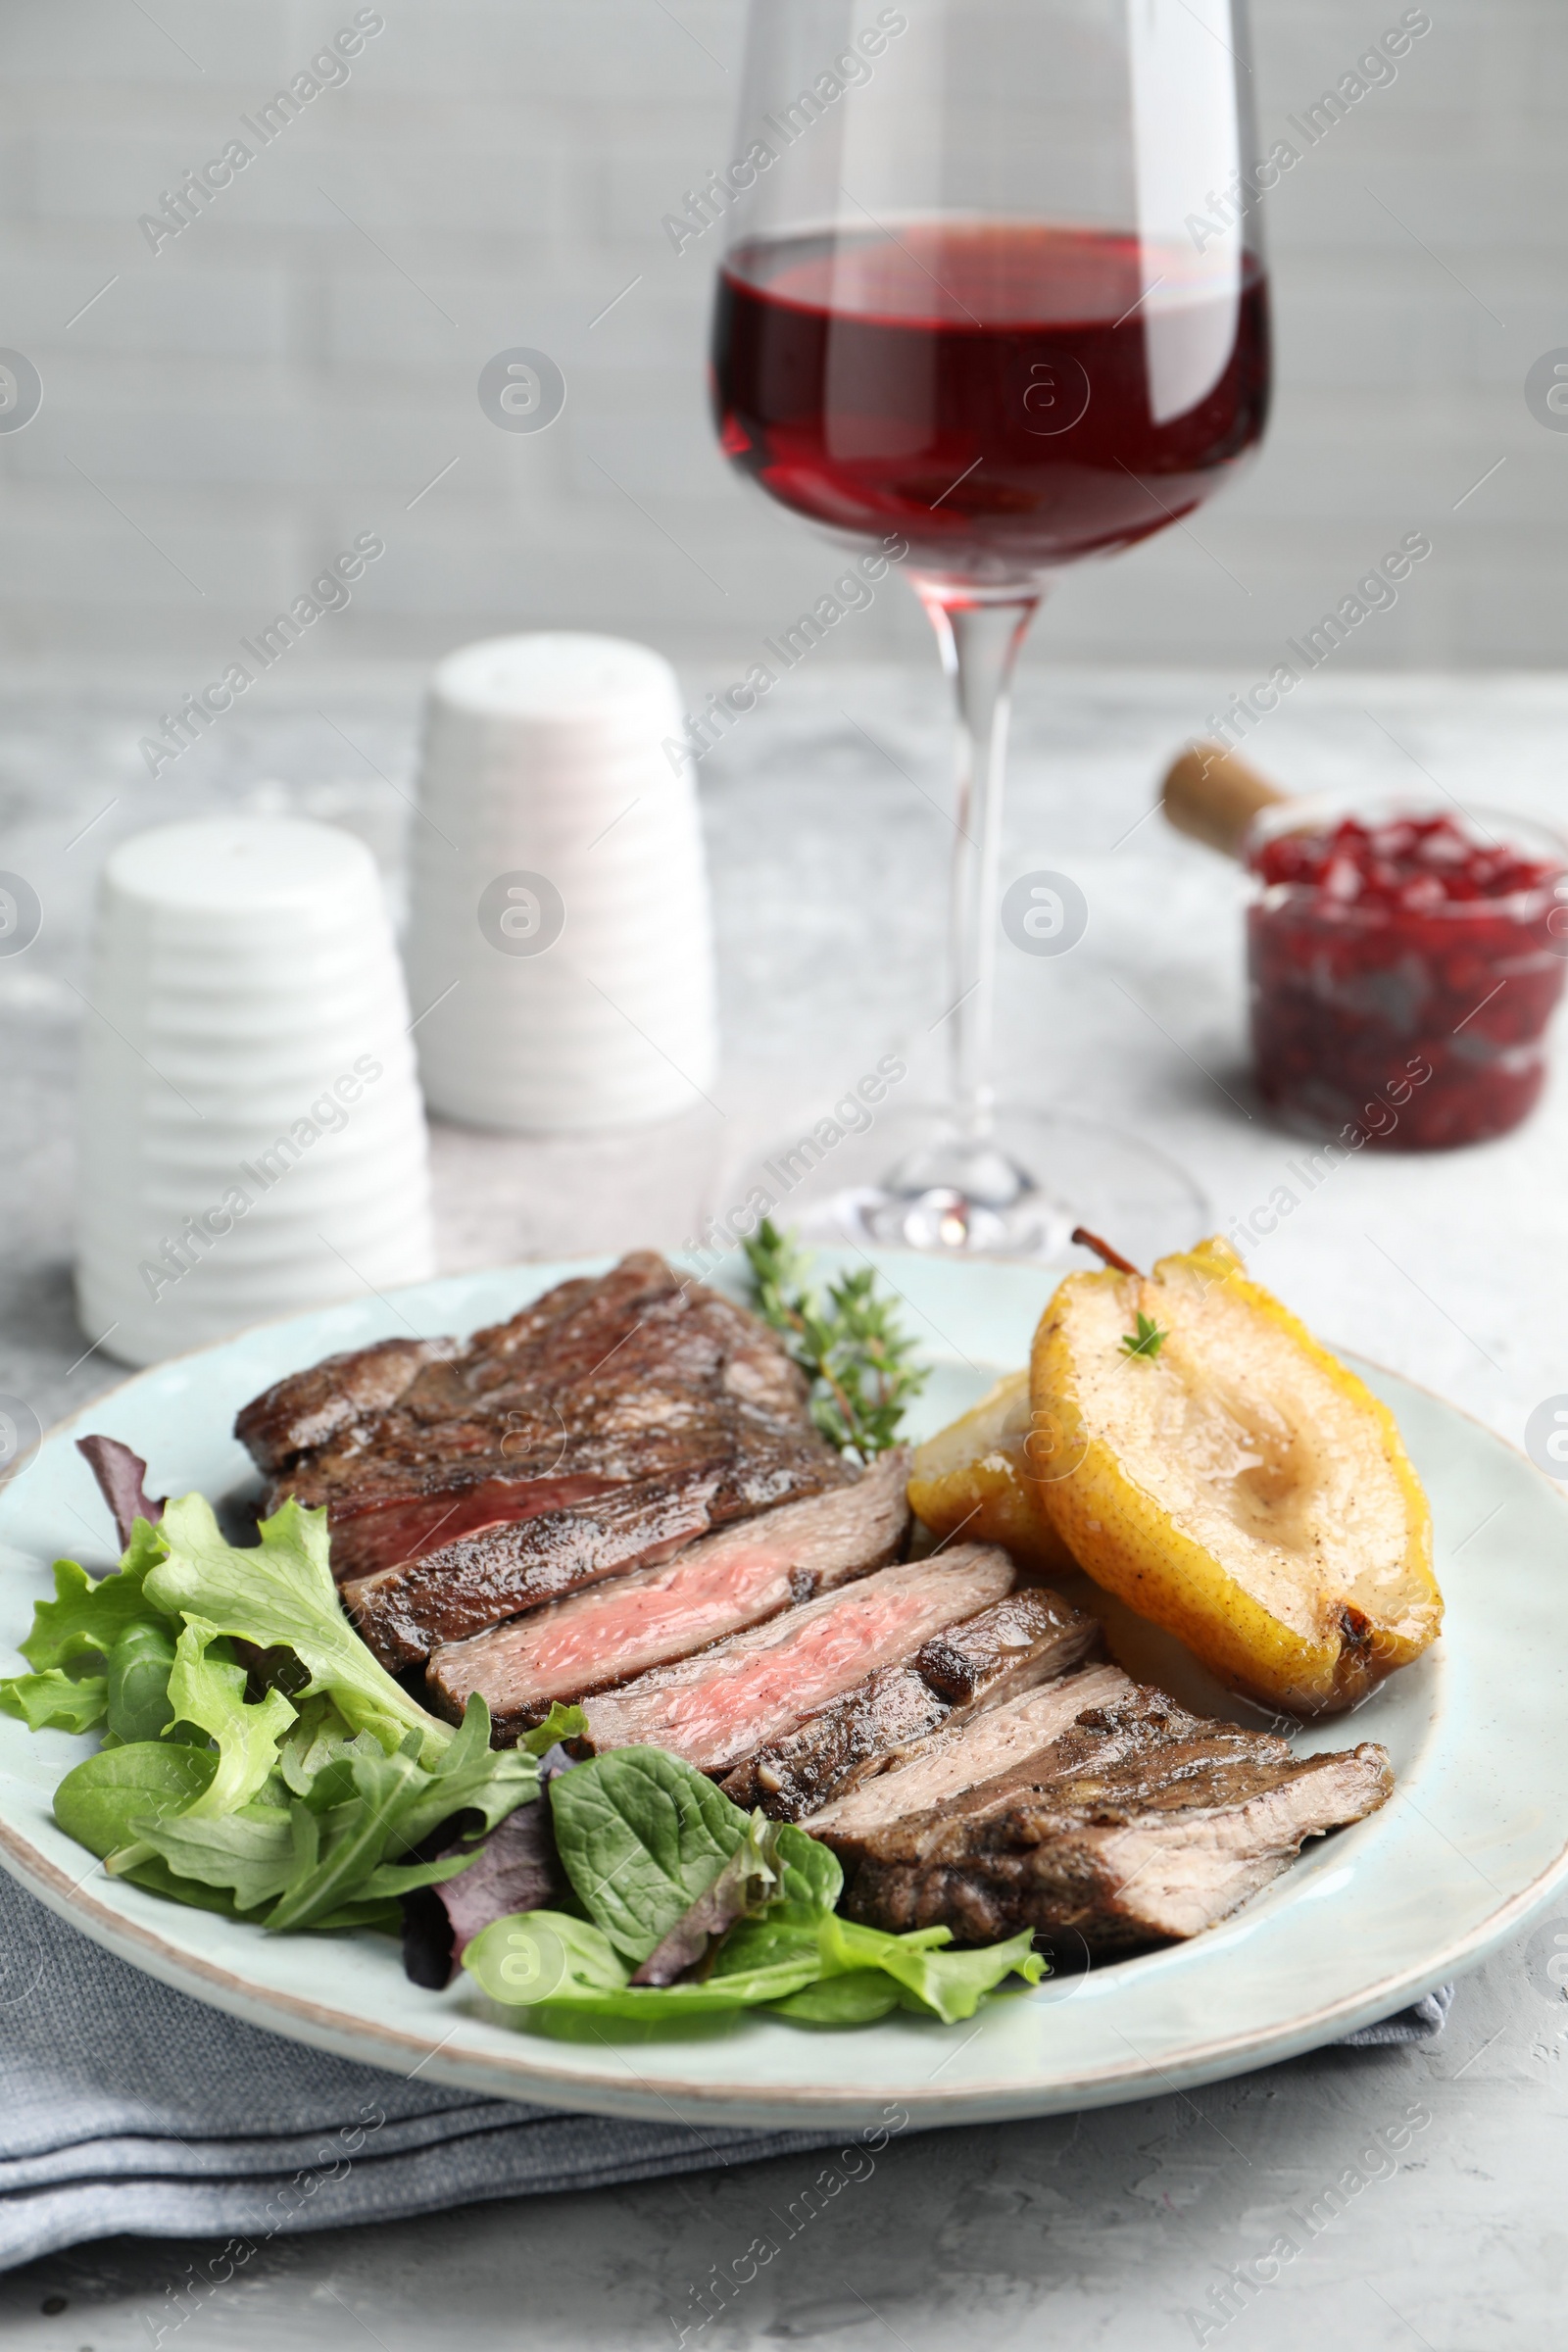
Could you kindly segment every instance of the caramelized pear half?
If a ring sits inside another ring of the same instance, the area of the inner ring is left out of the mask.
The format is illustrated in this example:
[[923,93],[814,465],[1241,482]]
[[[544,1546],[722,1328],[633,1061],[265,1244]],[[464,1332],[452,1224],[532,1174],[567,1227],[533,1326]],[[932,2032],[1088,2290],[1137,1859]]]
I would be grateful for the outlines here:
[[1029,1371],[1006,1375],[972,1408],[915,1450],[908,1483],[909,1504],[923,1524],[944,1538],[962,1532],[965,1540],[999,1544],[1026,1565],[1054,1573],[1067,1573],[1075,1564],[1042,1503],[1042,1483],[1031,1470],[1032,1425]]
[[[1037,1330],[1030,1372],[1033,1419],[1073,1435],[1059,1477],[1040,1489],[1043,1505],[1082,1568],[1140,1614],[1174,1633],[1219,1677],[1268,1703],[1307,1715],[1350,1707],[1390,1671],[1416,1658],[1439,1634],[1444,1604],[1432,1571],[1431,1512],[1391,1412],[1246,1270],[1228,1245],[1217,1239],[1157,1263],[1151,1277],[1111,1270],[1071,1275],[1060,1284]],[[1129,1350],[1151,1327],[1161,1336]]]

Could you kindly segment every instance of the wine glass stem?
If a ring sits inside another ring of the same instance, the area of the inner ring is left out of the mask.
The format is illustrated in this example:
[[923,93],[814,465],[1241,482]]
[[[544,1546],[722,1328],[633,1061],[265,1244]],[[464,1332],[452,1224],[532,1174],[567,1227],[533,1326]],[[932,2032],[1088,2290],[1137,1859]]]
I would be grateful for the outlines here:
[[981,1146],[991,1137],[996,1115],[992,1058],[1004,765],[1011,687],[1017,653],[1043,595],[1038,587],[992,594],[917,577],[915,589],[931,620],[956,696],[959,749],[951,908],[949,1011],[950,1117],[960,1141]]

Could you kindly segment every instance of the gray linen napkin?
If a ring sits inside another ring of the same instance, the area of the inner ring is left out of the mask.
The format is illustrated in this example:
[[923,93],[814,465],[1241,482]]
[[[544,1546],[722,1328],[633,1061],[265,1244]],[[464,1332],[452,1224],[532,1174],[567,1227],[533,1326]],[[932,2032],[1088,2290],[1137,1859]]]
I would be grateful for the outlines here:
[[[607,2120],[488,2098],[338,2059],[239,2022],[142,1974],[62,1922],[0,1871],[0,2271],[79,2242],[122,2233],[226,2240],[219,2262],[230,2277],[273,2234],[402,2217],[508,2195],[588,2187],[837,2144],[844,2132],[751,2132],[713,2124]],[[1441,2031],[1451,1987],[1348,2039],[1355,2044],[1424,2039]]]

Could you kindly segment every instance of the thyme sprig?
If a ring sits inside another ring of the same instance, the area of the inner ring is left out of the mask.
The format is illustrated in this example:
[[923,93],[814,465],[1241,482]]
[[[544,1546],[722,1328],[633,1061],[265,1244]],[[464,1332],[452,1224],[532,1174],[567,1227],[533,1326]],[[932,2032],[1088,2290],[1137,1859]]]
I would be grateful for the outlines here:
[[856,1269],[828,1283],[823,1297],[812,1288],[812,1255],[765,1218],[757,1235],[743,1244],[752,1276],[756,1311],[781,1337],[790,1355],[811,1384],[809,1412],[816,1427],[835,1446],[866,1462],[896,1444],[904,1411],[928,1381],[928,1369],[912,1363],[915,1342],[898,1327],[894,1302],[878,1294],[874,1268]]

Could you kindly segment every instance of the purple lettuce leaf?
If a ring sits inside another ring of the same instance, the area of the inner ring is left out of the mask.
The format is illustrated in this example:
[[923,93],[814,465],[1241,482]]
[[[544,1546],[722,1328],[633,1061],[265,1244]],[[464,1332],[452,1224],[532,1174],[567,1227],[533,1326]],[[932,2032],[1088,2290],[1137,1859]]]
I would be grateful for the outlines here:
[[87,1460],[104,1499],[114,1519],[122,1550],[128,1545],[135,1521],[140,1518],[156,1526],[162,1516],[167,1498],[152,1499],[145,1491],[147,1464],[125,1445],[106,1436],[95,1434],[76,1441],[77,1451]]

